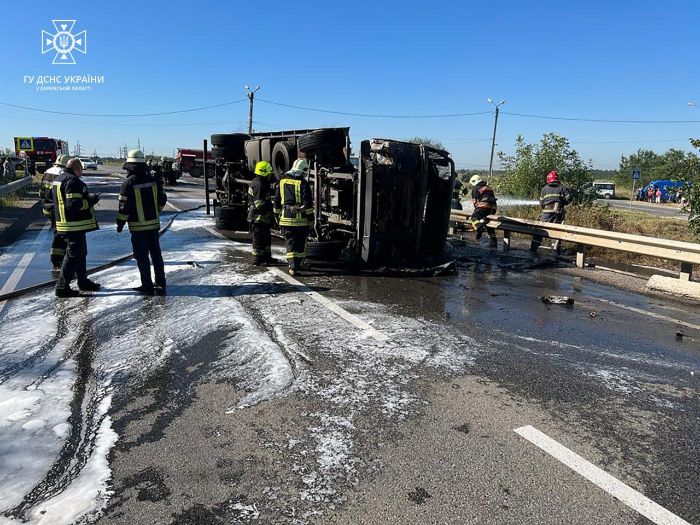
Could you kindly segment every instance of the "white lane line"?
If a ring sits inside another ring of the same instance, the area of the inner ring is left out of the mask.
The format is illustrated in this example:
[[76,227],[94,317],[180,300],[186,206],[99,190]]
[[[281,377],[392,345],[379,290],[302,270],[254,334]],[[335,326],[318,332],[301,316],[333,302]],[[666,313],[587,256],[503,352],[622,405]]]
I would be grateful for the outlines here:
[[386,341],[390,338],[386,334],[376,329],[353,314],[344,309],[331,300],[320,294],[281,270],[275,267],[268,269],[280,278],[295,286],[316,301],[369,336],[378,341]]
[[[15,268],[8,278],[3,286],[0,290],[0,295],[6,294],[15,290],[23,275],[31,263],[35,255],[37,250],[41,245],[46,232],[51,228],[51,223],[47,221],[44,227],[39,232],[33,240],[26,243],[30,246],[35,245],[35,249],[24,254]],[[0,313],[1,313],[8,301],[3,301],[0,305]]]
[[658,319],[666,321],[694,329],[700,330],[700,325],[684,321],[659,314],[646,310],[622,304],[605,299],[587,296],[592,299],[613,306]]
[[535,428],[528,425],[514,429],[515,432],[617,499],[658,525],[692,525],[684,520],[596,466]]
[[[355,315],[347,311],[331,300],[320,294],[281,270],[277,268],[273,267],[268,269],[280,278],[293,285],[301,291],[343,319],[362,331],[365,334],[378,341],[385,341],[389,340],[389,336],[376,329]],[[227,237],[210,227],[204,227],[208,232],[217,237],[230,241]]]

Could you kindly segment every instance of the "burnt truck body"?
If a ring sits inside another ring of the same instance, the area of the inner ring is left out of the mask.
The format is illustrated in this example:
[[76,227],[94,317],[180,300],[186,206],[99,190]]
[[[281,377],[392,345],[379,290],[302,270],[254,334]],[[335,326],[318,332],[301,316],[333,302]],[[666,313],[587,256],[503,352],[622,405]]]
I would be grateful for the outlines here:
[[[423,145],[379,138],[361,142],[359,159],[350,158],[349,128],[320,128],[254,134],[250,137],[240,134],[229,135],[228,154],[213,148],[216,161],[215,187],[216,191],[215,214],[217,227],[223,229],[246,230],[247,188],[256,163],[265,159],[273,165],[275,177],[279,180],[297,158],[306,158],[311,166],[308,177],[314,196],[314,223],[310,232],[307,255],[310,259],[330,261],[339,259],[371,266],[422,266],[439,263],[442,259],[449,225],[451,197],[454,180],[454,164],[448,152]],[[212,144],[221,143],[225,135],[212,135]]]

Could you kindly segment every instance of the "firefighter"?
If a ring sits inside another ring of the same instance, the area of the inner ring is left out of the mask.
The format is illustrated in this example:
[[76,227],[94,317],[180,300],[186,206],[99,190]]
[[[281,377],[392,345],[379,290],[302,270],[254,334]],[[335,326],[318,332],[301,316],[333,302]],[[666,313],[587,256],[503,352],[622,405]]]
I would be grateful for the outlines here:
[[59,175],[55,176],[52,186],[52,199],[57,233],[61,234],[66,240],[66,252],[55,288],[55,294],[59,297],[76,297],[81,295],[79,291],[70,288],[70,283],[76,275],[79,289],[83,291],[98,291],[101,285],[88,279],[86,264],[87,248],[86,233],[98,229],[94,208],[99,201],[99,195],[89,193],[87,186],[80,178],[82,174],[82,164],[78,158],[68,160],[66,167]]
[[52,185],[56,176],[61,174],[70,158],[68,154],[60,154],[52,167],[46,170],[42,178],[39,195],[42,202],[42,208],[43,215],[51,220],[51,225],[54,232],[50,253],[50,261],[54,271],[59,271],[66,252],[66,244],[65,237],[56,231],[56,225],[52,195]]
[[306,241],[308,234],[310,222],[313,218],[314,212],[312,194],[309,183],[304,177],[310,167],[305,159],[296,159],[291,170],[287,172],[276,187],[274,199],[274,212],[279,215],[279,224],[286,241],[287,253],[286,257],[289,265],[289,275],[295,275],[299,270],[306,255]]
[[255,176],[248,189],[249,206],[247,220],[251,224],[252,238],[252,252],[255,266],[274,262],[271,253],[271,235],[270,230],[273,217],[271,176],[273,172],[271,164],[266,161],[259,161],[255,167]]
[[[563,223],[565,216],[565,206],[571,203],[572,197],[570,193],[566,187],[560,183],[557,170],[553,170],[548,174],[546,179],[547,183],[542,189],[540,197],[540,203],[542,211],[539,221],[553,223]],[[542,236],[533,236],[531,242],[530,251],[536,253],[541,244],[542,240]],[[560,252],[560,242],[555,240],[552,246],[558,255]]]
[[472,187],[472,199],[474,207],[474,211],[471,216],[470,220],[476,231],[476,239],[480,240],[485,230],[490,238],[490,247],[497,247],[497,239],[495,229],[487,227],[488,215],[496,213],[497,207],[497,201],[494,191],[487,185],[487,181],[483,179],[478,175],[473,175],[469,182]]
[[[121,233],[126,223],[128,223],[133,251],[141,277],[141,286],[133,289],[144,295],[165,294],[166,280],[162,255],[159,240],[160,221],[159,212],[165,206],[167,199],[161,181],[154,177],[146,163],[143,153],[139,150],[130,150],[123,168],[129,173],[121,187],[119,197],[119,211],[117,215],[117,232]],[[150,267],[152,262],[155,275],[155,288],[152,280]]]

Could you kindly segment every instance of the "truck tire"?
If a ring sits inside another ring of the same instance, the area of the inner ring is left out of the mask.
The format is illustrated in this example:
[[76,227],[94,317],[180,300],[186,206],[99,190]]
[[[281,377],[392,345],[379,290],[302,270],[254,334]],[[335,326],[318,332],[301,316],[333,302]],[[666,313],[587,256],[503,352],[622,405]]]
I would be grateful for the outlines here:
[[298,137],[298,150],[305,153],[314,153],[322,149],[341,149],[345,147],[345,137],[342,131],[334,129],[320,129]]
[[217,229],[236,231],[248,231],[248,225],[245,214],[245,208],[224,205],[215,207],[214,211],[215,219],[215,225]]
[[228,149],[233,149],[244,145],[245,142],[251,138],[249,135],[242,133],[234,133],[232,134],[214,134],[210,136],[211,145]]
[[307,241],[306,250],[306,256],[307,258],[319,261],[336,261],[340,258],[347,243],[344,241],[337,241]]
[[198,178],[202,176],[202,168],[195,164],[189,170],[189,175],[193,177]]
[[293,163],[296,158],[296,148],[287,142],[279,142],[274,145],[271,154],[271,164],[272,164],[275,176],[279,179],[288,171],[291,169]]
[[207,165],[206,170],[206,177],[210,179],[214,177],[215,175],[215,167],[211,165]]

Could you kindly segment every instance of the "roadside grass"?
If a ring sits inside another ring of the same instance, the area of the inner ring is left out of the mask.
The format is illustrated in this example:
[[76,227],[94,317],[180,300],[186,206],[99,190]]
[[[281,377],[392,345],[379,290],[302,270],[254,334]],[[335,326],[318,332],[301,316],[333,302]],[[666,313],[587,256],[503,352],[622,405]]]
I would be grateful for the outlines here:
[[[697,242],[689,228],[687,220],[683,219],[670,219],[637,212],[632,212],[603,205],[580,206],[572,205],[567,208],[565,223],[570,225],[616,232],[688,242]],[[632,264],[653,266],[677,270],[680,264],[675,261],[645,256],[620,251],[591,248],[588,255],[624,264]],[[535,220],[539,218],[540,211],[538,206],[513,206],[499,209],[499,213],[506,216]],[[565,250],[575,251],[575,245],[571,243],[564,243]],[[518,236],[529,241],[529,236]]]

